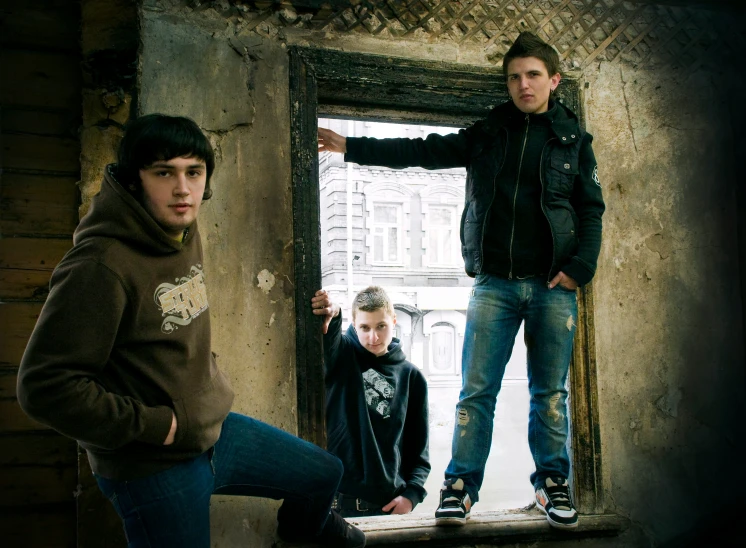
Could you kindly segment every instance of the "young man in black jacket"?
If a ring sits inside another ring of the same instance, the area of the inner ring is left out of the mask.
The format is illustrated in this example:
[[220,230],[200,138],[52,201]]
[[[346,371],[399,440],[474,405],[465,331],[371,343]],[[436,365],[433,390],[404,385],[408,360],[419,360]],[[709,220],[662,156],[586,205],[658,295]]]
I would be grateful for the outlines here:
[[428,404],[426,380],[420,371],[406,359],[398,339],[394,338],[395,314],[392,304],[382,287],[371,286],[358,293],[352,304],[352,322],[344,335],[341,331],[342,319],[339,306],[334,304],[324,290],[318,290],[312,300],[312,307],[315,314],[324,316],[324,345],[328,450],[342,460],[344,472],[334,507],[343,517],[353,517],[409,513],[426,495],[424,485],[430,471],[428,448]]
[[457,406],[451,461],[447,469],[435,521],[439,524],[464,524],[478,496],[491,443],[496,399],[520,324],[524,322],[530,397],[529,444],[537,468],[531,476],[538,507],[545,512],[552,527],[576,528],[578,516],[570,497],[568,482],[570,465],[566,447],[569,431],[566,384],[577,318],[576,289],[592,280],[601,243],[601,222],[604,206],[590,135],[581,128],[574,113],[551,98],[560,80],[558,53],[535,35],[524,31],[506,54],[503,67],[511,100],[495,108],[482,120],[456,134],[441,136],[433,133],[425,139],[397,139],[345,138],[325,129],[319,129],[319,151],[344,152],[346,161],[397,168],[419,166],[430,169],[467,167],[466,202],[461,222],[462,253],[467,273],[476,278],[469,305],[463,351],[463,383]]

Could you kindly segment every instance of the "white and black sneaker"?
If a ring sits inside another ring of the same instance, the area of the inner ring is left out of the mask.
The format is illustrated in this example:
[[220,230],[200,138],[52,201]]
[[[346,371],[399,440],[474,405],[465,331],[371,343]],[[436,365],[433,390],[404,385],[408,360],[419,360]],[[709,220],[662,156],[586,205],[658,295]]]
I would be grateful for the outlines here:
[[557,477],[552,478],[546,477],[544,486],[538,488],[535,492],[537,507],[545,513],[551,526],[563,529],[569,529],[577,527],[578,521],[578,515],[570,498],[568,482],[565,478]]
[[470,497],[464,488],[464,482],[461,478],[454,480],[446,480],[443,485],[440,492],[440,504],[435,513],[436,525],[463,525],[470,516],[470,510],[472,505]]

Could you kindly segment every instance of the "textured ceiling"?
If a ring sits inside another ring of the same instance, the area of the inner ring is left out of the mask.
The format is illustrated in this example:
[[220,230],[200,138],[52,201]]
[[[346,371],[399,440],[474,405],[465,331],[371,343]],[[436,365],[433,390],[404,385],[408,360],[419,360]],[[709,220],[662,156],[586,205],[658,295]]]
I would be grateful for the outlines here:
[[622,60],[644,68],[674,67],[693,70],[744,50],[746,46],[741,18],[721,10],[703,10],[686,6],[617,0],[354,0],[347,1],[248,2],[223,0],[212,2],[192,2],[193,7],[206,5],[238,17],[241,28],[269,36],[286,27],[341,33],[357,33],[382,38],[475,45],[484,47],[489,61],[498,63],[520,31],[531,30],[557,48],[566,68],[580,68],[601,60],[615,62]]

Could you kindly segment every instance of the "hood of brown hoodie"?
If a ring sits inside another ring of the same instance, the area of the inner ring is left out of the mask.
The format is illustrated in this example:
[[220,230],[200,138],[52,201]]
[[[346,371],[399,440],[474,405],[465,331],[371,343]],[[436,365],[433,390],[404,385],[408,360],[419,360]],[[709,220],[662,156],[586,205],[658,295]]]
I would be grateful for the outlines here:
[[76,246],[88,238],[101,237],[112,238],[152,254],[166,254],[180,251],[196,234],[196,220],[191,226],[182,243],[170,237],[141,204],[115,177],[116,164],[111,164],[106,167],[100,191],[93,197],[89,211],[80,222],[74,233],[73,241]]

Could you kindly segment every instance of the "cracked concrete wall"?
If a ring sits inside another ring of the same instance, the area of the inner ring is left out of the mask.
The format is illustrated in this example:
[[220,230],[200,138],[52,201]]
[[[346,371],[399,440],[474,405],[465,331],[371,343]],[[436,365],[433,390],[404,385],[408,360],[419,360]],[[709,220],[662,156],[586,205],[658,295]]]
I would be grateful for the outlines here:
[[[594,140],[607,207],[604,242],[594,285],[602,447],[607,510],[629,516],[636,526],[619,538],[604,540],[604,546],[635,546],[670,541],[698,522],[703,512],[716,511],[728,504],[729,475],[743,451],[743,429],[730,409],[739,409],[745,398],[742,310],[739,281],[735,181],[731,142],[733,127],[731,105],[723,101],[717,79],[705,72],[641,71],[620,63],[601,63],[573,75],[584,83],[586,119]],[[296,425],[294,323],[287,43],[487,66],[491,62],[479,47],[265,28],[266,36],[241,31],[212,10],[194,11],[177,1],[145,0],[141,14],[139,111],[189,115],[208,133],[219,155],[213,183],[214,197],[203,206],[200,224],[205,250],[215,350],[237,393],[235,409],[295,433]],[[222,496],[212,499],[213,542],[220,546],[271,546],[273,536],[276,504]]]
[[[286,91],[288,78],[286,52],[278,45],[269,43],[251,46],[251,55],[245,55],[215,27],[199,25],[145,9],[143,13],[139,104],[141,113],[158,112],[190,116],[207,133],[216,151],[217,165],[212,181],[213,197],[202,206],[199,223],[205,251],[205,268],[212,322],[213,344],[221,369],[228,374],[236,395],[233,410],[265,421],[292,433],[297,431],[295,374],[292,231],[289,145],[289,108]],[[214,496],[212,503],[213,542],[220,546],[268,546],[274,534],[277,504],[271,501],[238,497]],[[254,455],[258,458],[273,458],[269,455]]]
[[[734,410],[745,404],[742,308],[737,231],[735,120],[736,103],[721,91],[721,74],[679,71],[640,71],[624,65],[601,64],[585,74],[587,123],[594,140],[607,207],[604,223],[604,241],[594,285],[602,445],[610,509],[626,514],[657,541],[671,540],[706,517],[725,510],[733,503],[728,488],[744,450],[744,425]],[[734,88],[743,89],[742,78],[735,78]]]

